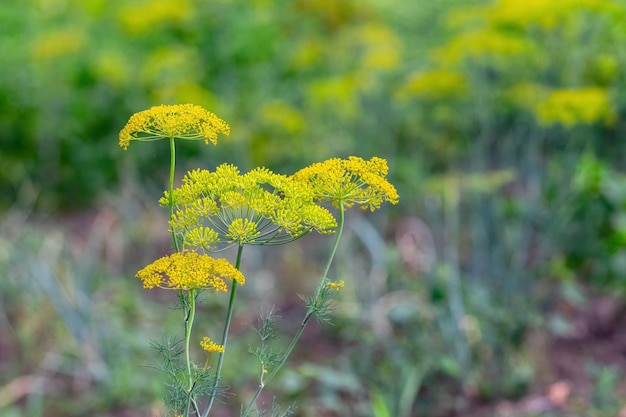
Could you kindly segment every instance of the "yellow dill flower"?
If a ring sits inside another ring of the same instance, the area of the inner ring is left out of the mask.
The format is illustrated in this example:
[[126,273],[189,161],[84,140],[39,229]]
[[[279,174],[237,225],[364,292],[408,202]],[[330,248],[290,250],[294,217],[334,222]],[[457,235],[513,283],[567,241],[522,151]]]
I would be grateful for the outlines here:
[[327,287],[332,290],[339,291],[345,284],[343,280],[339,280],[341,281],[332,282],[328,282],[327,285]]
[[[298,238],[312,230],[316,230],[321,233],[331,233],[336,226],[336,221],[329,211],[317,205],[314,200],[314,195],[310,187],[287,176],[276,174],[265,168],[257,168],[242,175],[234,165],[224,164],[217,167],[214,172],[206,170],[194,170],[186,174],[180,187],[173,190],[172,199],[174,206],[174,215],[170,223],[172,230],[181,237],[186,246],[203,248],[207,250],[214,250],[213,243],[233,244],[282,244]],[[160,201],[162,205],[168,205],[169,197],[167,191]]]
[[210,288],[217,292],[228,290],[224,279],[231,279],[242,285],[246,282],[243,274],[225,259],[221,258],[217,259],[191,251],[177,252],[171,255],[160,258],[136,273],[136,277],[142,280],[144,288],[150,289],[156,287],[168,289],[182,289],[187,290],[205,288]]
[[313,192],[317,201],[324,202],[329,202],[338,207],[340,202],[347,208],[356,204],[365,209],[369,208],[372,212],[379,207],[384,200],[396,205],[399,199],[396,188],[385,179],[388,169],[386,160],[374,156],[369,162],[358,157],[352,156],[347,159],[333,158],[323,162],[314,164],[299,171],[293,175],[294,179],[309,185]]
[[208,337],[204,337],[200,344],[203,349],[208,352],[219,352],[223,353],[224,351],[224,347],[223,345],[219,345],[214,342]]
[[228,136],[230,132],[230,126],[214,114],[197,105],[187,104],[180,105],[159,105],[132,115],[126,125],[119,134],[119,145],[126,150],[131,140],[146,141],[175,138],[190,140],[203,140],[207,143],[211,142],[216,145],[219,132]]
[[546,125],[560,123],[566,126],[572,126],[579,123],[586,124],[590,124],[598,122],[602,122],[609,124],[613,122],[616,116],[615,112],[606,89],[595,87],[588,87],[586,88],[557,90],[548,95],[546,99],[538,104],[534,110],[540,122]]

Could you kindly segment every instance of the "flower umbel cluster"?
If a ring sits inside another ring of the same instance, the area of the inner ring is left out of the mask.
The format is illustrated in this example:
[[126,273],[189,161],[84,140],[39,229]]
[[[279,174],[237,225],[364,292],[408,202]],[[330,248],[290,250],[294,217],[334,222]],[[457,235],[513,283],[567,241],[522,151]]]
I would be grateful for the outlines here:
[[338,208],[340,204],[347,208],[357,204],[363,209],[369,209],[373,211],[381,206],[381,202],[388,201],[393,204],[397,204],[399,197],[394,186],[385,179],[388,172],[387,161],[381,158],[374,157],[367,161],[355,156],[346,159],[333,158],[323,162],[310,165],[294,174],[293,178],[306,184],[313,190],[316,200],[322,202],[330,202]]
[[234,280],[242,286],[245,282],[244,275],[225,259],[221,258],[217,259],[210,256],[191,251],[174,253],[158,259],[136,273],[136,277],[142,280],[144,288],[150,289],[155,287],[185,290],[208,288],[216,292],[227,291],[226,279]]
[[203,140],[207,143],[211,142],[216,145],[219,132],[228,136],[231,130],[228,124],[214,114],[197,105],[187,104],[180,105],[159,105],[132,115],[126,125],[119,134],[119,143],[122,148],[127,149],[131,140],[146,141],[151,141],[176,138],[188,140]]
[[[173,190],[172,199],[174,211],[170,226],[186,247],[196,247],[214,251],[217,244],[255,244],[259,245],[272,244],[282,244],[298,238],[312,230],[316,230],[321,233],[332,233],[337,223],[330,212],[314,202],[314,195],[311,188],[287,176],[276,174],[265,168],[257,168],[241,176],[237,167],[224,163],[213,172],[206,170],[193,170],[184,177],[182,186]],[[161,205],[167,205],[170,199],[167,191],[160,201]]]

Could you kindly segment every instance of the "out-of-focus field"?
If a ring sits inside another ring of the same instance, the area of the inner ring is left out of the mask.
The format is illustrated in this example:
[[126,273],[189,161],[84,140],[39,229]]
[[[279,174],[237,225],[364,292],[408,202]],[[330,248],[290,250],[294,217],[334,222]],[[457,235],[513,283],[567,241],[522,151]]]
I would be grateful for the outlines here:
[[[164,388],[150,344],[165,332],[180,332],[172,292],[143,290],[134,272],[171,250],[166,211],[156,203],[166,185],[169,163],[167,142],[133,143],[126,152],[119,147],[117,135],[131,114],[158,104],[195,103],[226,119],[233,131],[216,146],[181,141],[178,148],[179,180],[187,169],[233,163],[245,171],[260,165],[284,174],[329,157],[385,157],[401,203],[372,213],[352,211],[332,277],[346,281],[331,326],[312,324],[286,368],[263,395],[264,405],[298,403],[297,416],[431,417],[458,416],[558,417],[626,415],[626,305],[626,153],[625,136],[626,0],[462,0],[180,0],[2,0],[0,10],[0,416],[13,417],[107,416],[150,417],[166,413],[161,401]],[[313,291],[331,242],[328,237],[309,235],[291,246],[258,248],[245,254],[242,268],[248,280],[240,293],[223,377],[229,388],[216,416],[238,416],[240,402],[254,393],[256,365],[248,350],[259,311],[274,308],[281,318],[281,333],[292,335],[305,309],[298,295]],[[208,298],[200,306],[198,326],[217,332],[225,312],[225,301]]]

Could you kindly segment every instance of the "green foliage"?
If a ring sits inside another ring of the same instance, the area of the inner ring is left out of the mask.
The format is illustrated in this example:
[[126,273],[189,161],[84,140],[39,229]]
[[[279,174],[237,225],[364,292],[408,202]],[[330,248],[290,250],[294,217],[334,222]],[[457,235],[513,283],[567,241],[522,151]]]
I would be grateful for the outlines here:
[[[560,224],[565,224],[569,227],[555,228],[555,238],[558,243],[559,251],[555,261],[561,256],[567,269],[576,273],[584,282],[600,289],[623,295],[626,289],[621,278],[626,270],[626,176],[591,154],[583,154],[573,170],[567,193],[552,194],[565,200],[554,201],[555,211],[558,215]],[[568,275],[561,272],[556,278],[568,279]]]
[[[77,252],[73,242],[58,228],[25,224],[21,213],[14,211],[6,213],[0,224],[0,266],[5,273],[0,281],[0,331],[3,335],[2,385],[22,380],[25,393],[15,396],[7,390],[0,404],[0,414],[11,415],[12,405],[21,404],[19,415],[30,417],[53,415],[74,416],[97,413],[102,409],[143,407],[152,403],[161,390],[158,384],[138,371],[147,364],[144,353],[146,346],[142,334],[145,330],[149,311],[131,288],[132,284],[95,259],[106,244],[97,233],[83,243],[86,250]],[[55,386],[55,395],[51,395],[51,386]],[[72,401],[78,396],[81,401]]]
[[[25,3],[9,0],[0,5],[5,70],[0,78],[1,140],[5,147],[0,162],[5,168],[0,176],[6,206],[25,181],[36,183],[42,208],[66,207],[91,202],[101,190],[112,187],[120,175],[131,176],[127,166],[121,174],[115,163],[121,152],[110,146],[127,115],[156,104],[193,103],[212,109],[236,127],[231,150],[198,150],[191,146],[180,150],[193,167],[196,160],[217,153],[223,160],[238,164],[280,166],[283,171],[334,155],[354,153],[355,140],[347,129],[357,126],[358,116],[363,111],[360,95],[384,95],[384,78],[400,64],[400,44],[382,9],[374,3],[348,1],[337,7],[327,2],[208,2],[189,0],[177,5],[161,0],[94,2],[90,3],[29,0]],[[159,179],[159,165],[167,149],[150,151],[137,158],[138,170]],[[232,149],[245,150],[238,159],[233,156]],[[379,140],[373,134],[368,141]]]

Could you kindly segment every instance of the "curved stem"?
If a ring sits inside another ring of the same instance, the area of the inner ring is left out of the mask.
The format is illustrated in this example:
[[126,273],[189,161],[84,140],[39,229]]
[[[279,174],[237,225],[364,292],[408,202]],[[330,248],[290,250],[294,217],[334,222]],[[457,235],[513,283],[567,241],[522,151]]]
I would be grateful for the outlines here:
[[[213,387],[209,403],[202,417],[207,417],[211,409],[217,394],[217,390],[224,358],[230,325],[232,319],[234,302],[237,286],[237,282],[233,280],[232,284],[230,297],[227,312],[226,319],[223,331],[221,343],[225,350],[219,354],[218,361],[216,367],[215,381]],[[239,244],[235,267],[239,270],[240,267],[243,245]]]
[[[175,144],[174,137],[170,137],[170,171],[169,175],[168,196],[169,220],[172,221],[173,219],[173,192],[175,172],[176,157]],[[176,237],[175,232],[172,227],[171,231],[174,247],[178,253],[180,250],[177,238]]]
[[188,295],[189,299],[189,304],[185,320],[185,357],[187,369],[188,380],[189,384],[186,411],[185,415],[188,416],[190,407],[193,401],[195,407],[195,401],[192,394],[194,384],[193,377],[191,370],[190,344],[191,332],[195,316],[195,290],[190,290]]
[[326,280],[329,271],[337,250],[342,233],[345,221],[344,212],[344,207],[341,201],[339,207],[340,214],[339,215],[338,229],[336,233],[335,238],[330,255],[323,274],[316,290],[315,301],[308,309],[296,333],[292,339],[281,359],[271,372],[263,379],[257,388],[253,397],[241,415],[241,417],[247,417],[251,411],[265,386],[272,380],[286,362],[300,338],[309,320],[315,311],[314,307],[317,303]]

